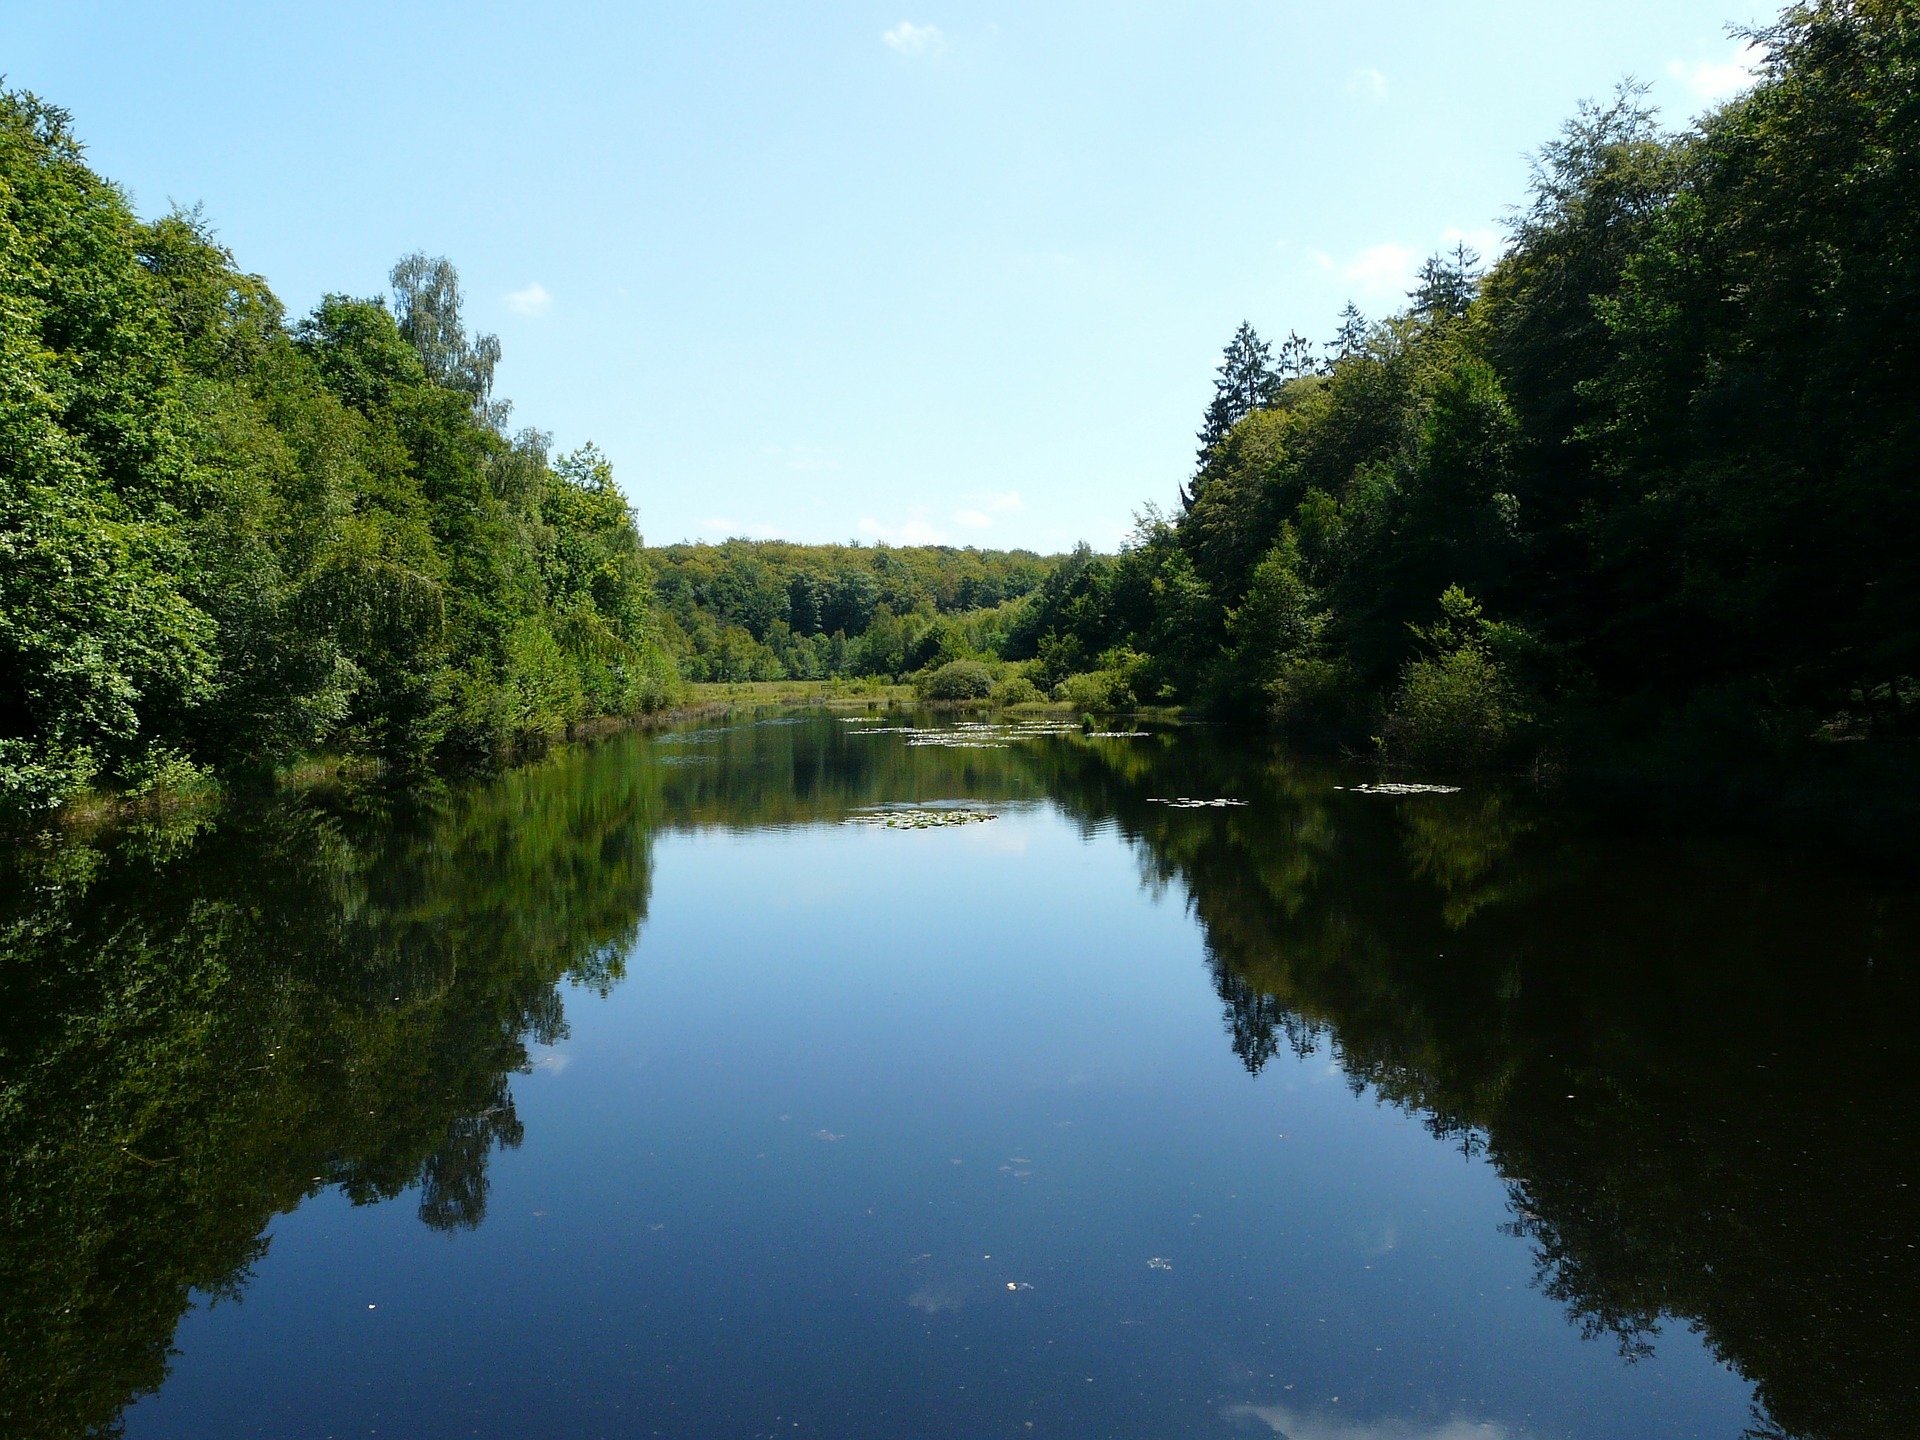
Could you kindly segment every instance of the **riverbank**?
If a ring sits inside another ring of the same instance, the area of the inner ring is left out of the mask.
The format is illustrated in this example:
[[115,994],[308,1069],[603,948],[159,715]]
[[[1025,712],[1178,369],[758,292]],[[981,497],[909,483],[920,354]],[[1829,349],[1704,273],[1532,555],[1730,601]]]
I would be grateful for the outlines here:
[[[984,702],[932,702],[919,699],[912,685],[860,679],[693,683],[682,687],[680,703],[640,714],[600,716],[570,725],[564,734],[542,744],[511,751],[486,764],[433,766],[404,772],[369,756],[327,753],[305,757],[272,771],[221,775],[182,766],[176,779],[162,778],[136,792],[89,791],[0,835],[0,841],[26,842],[38,834],[78,838],[121,824],[168,820],[216,808],[236,798],[268,794],[303,794],[345,786],[362,786],[390,779],[399,783],[438,782],[486,771],[515,769],[574,745],[594,743],[631,730],[655,730],[710,719],[737,711],[785,708],[844,710],[908,706],[937,711],[1003,709]],[[1047,702],[1011,707],[1014,714],[1074,713],[1070,704]],[[1178,711],[1162,708],[1143,713],[1162,720],[1178,718]]]
[[688,707],[699,710],[718,705],[731,708],[742,705],[792,705],[857,706],[875,702],[912,703],[915,697],[912,686],[863,678],[855,679],[797,680],[741,682],[696,682],[688,685]]

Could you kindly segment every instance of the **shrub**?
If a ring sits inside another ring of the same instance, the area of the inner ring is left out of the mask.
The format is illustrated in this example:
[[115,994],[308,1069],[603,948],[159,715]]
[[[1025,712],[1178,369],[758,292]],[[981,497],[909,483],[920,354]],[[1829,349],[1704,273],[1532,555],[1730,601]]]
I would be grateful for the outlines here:
[[1371,709],[1372,699],[1365,694],[1356,668],[1347,659],[1315,656],[1289,657],[1279,662],[1263,687],[1269,719],[1282,731],[1296,738],[1328,742],[1361,726]]
[[1527,718],[1517,713],[1506,671],[1485,649],[1464,647],[1436,657],[1409,662],[1385,722],[1383,741],[1387,752],[1396,758],[1418,762],[1469,765],[1483,763],[1505,749],[1516,723]]
[[925,675],[915,685],[923,698],[934,700],[964,700],[989,698],[994,690],[992,672],[982,662],[967,660],[954,660]]
[[1115,671],[1101,670],[1070,675],[1053,689],[1053,698],[1086,712],[1109,711],[1130,706],[1134,700],[1125,675]]
[[1380,744],[1389,756],[1416,762],[1473,765],[1491,760],[1512,746],[1520,732],[1532,722],[1522,691],[1500,651],[1519,653],[1528,633],[1516,627],[1483,620],[1479,605],[1456,585],[1441,595],[1442,618],[1430,627],[1413,627],[1417,637],[1429,647],[1430,655],[1407,663],[1385,720]]
[[1009,706],[1036,703],[1044,698],[1038,687],[1025,674],[1013,674],[993,688],[993,699],[1000,705]]

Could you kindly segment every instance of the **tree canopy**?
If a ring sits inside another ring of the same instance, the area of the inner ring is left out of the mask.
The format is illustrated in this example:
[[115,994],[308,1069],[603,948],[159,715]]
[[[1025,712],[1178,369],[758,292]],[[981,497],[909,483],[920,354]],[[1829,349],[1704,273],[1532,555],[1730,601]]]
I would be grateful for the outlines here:
[[[1920,49],[1920,10],[1908,0],[1829,0],[1797,7],[1752,37],[1766,58],[1753,88],[1678,132],[1663,131],[1638,85],[1581,108],[1536,157],[1529,200],[1512,217],[1507,248],[1486,270],[1464,246],[1426,261],[1405,311],[1371,326],[1349,305],[1321,365],[1272,367],[1248,324],[1223,362],[1182,516],[1144,526],[1122,555],[1090,564],[1042,631],[1041,646],[1132,677],[1136,693],[1271,717],[1294,732],[1436,756],[1692,744],[1771,755],[1809,740],[1907,735],[1920,702],[1920,572],[1908,553],[1920,526],[1915,395],[1920,313],[1920,111],[1911,98]],[[1468,746],[1428,744],[1437,734],[1481,737]]]
[[413,254],[394,267],[392,300],[332,295],[293,325],[263,279],[241,270],[197,209],[141,222],[118,189],[89,168],[67,113],[27,93],[0,95],[0,810],[40,812],[96,784],[135,789],[211,767],[273,766],[327,748],[404,763],[508,753],[592,715],[657,706],[676,682],[653,631],[648,577],[632,512],[595,450],[553,460],[539,432],[504,433],[507,405],[492,396],[499,341],[464,330],[457,275],[448,261]]

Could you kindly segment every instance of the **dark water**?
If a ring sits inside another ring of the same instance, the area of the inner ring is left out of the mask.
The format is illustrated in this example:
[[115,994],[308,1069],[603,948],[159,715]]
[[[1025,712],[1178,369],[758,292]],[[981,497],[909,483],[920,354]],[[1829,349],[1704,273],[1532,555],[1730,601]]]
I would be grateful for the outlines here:
[[[11,1437],[363,1436],[1290,1437],[1294,1440],[1543,1440],[1547,1437],[1887,1437],[1920,1435],[1920,1156],[1914,1067],[1920,908],[1904,885],[1777,849],[1612,833],[1565,805],[1483,784],[1453,795],[1376,796],[1261,744],[1194,731],[1096,740],[1069,734],[955,749],[824,717],[619,738],[480,785],[409,797],[344,794],[137,827],[113,840],[11,856],[0,900],[0,1432]],[[967,801],[997,819],[917,829],[848,823],[861,807]],[[1245,801],[1189,810],[1155,802],[1182,796]]]

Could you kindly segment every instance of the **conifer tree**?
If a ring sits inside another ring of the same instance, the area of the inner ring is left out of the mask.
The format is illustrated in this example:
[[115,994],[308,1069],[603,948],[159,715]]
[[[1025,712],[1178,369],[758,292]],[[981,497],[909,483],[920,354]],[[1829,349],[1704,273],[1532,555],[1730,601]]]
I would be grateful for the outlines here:
[[1281,379],[1298,379],[1316,372],[1313,343],[1296,332],[1290,332],[1286,341],[1282,344],[1276,370]]
[[1414,312],[1423,319],[1458,318],[1464,315],[1478,291],[1481,256],[1463,243],[1458,243],[1451,255],[1436,253],[1423,263],[1419,272],[1417,286],[1409,295]]
[[1365,349],[1369,328],[1366,318],[1350,299],[1340,313],[1338,330],[1329,345],[1325,368],[1330,370],[1334,364],[1359,354]]
[[[1250,324],[1244,320],[1225,349],[1216,373],[1215,392],[1198,435],[1197,467],[1203,471],[1215,448],[1224,441],[1235,425],[1249,413],[1274,403],[1282,377],[1273,365],[1270,344],[1261,340]],[[1183,503],[1190,506],[1197,489],[1192,485],[1183,490]]]

